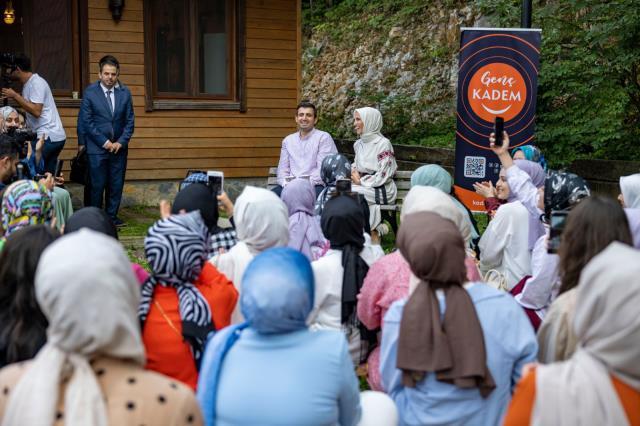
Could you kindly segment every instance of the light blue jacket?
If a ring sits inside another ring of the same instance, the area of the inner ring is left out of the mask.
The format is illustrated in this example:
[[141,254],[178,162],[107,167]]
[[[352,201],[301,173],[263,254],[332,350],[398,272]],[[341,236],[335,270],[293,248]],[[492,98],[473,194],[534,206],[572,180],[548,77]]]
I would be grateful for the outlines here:
[[[355,425],[359,421],[361,413],[358,383],[343,332],[325,331],[312,332],[306,329],[288,333],[267,335],[258,333],[251,328],[245,328],[224,359],[217,391],[216,414],[216,425]],[[229,329],[224,329],[214,337],[207,351],[210,355],[215,352],[217,342],[225,339],[224,333]],[[198,393],[205,392],[206,385],[200,382]],[[202,371],[203,378],[208,376],[207,371]]]
[[[383,386],[396,403],[401,419],[401,424],[412,425],[499,425],[508,406],[514,387],[519,379],[523,365],[536,360],[538,347],[534,331],[524,311],[509,294],[494,289],[482,283],[475,283],[468,286],[467,290],[474,304],[483,331],[486,349],[488,367],[496,384],[496,388],[487,399],[483,399],[477,389],[461,389],[453,385],[437,381],[434,374],[428,374],[414,389],[402,386],[402,371],[396,368],[397,350],[401,317],[406,299],[395,302],[385,315],[380,358],[380,367]],[[445,309],[444,298],[439,296],[441,315]]]

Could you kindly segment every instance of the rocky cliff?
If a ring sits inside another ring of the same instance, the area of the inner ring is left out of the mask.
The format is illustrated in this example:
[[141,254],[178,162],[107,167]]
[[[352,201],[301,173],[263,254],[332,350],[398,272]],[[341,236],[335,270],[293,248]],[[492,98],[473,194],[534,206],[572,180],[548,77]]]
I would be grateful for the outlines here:
[[362,106],[374,106],[382,111],[385,121],[384,133],[396,142],[417,143],[434,146],[453,146],[457,76],[457,54],[459,47],[460,28],[477,25],[480,18],[479,12],[472,2],[438,1],[411,1],[399,2],[379,1],[380,7],[373,6],[376,2],[349,10],[343,7],[328,15],[323,23],[307,29],[303,50],[303,97],[313,100],[319,106],[321,119],[320,127],[328,130],[338,137],[353,138],[352,123],[353,109]]

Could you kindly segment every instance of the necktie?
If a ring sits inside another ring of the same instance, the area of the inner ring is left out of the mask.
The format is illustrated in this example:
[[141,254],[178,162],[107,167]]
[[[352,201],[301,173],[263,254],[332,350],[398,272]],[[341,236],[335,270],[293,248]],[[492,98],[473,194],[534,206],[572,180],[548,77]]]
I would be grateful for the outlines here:
[[111,95],[112,91],[110,90],[108,90],[107,93],[107,98],[111,113],[113,114],[114,112],[114,110]]

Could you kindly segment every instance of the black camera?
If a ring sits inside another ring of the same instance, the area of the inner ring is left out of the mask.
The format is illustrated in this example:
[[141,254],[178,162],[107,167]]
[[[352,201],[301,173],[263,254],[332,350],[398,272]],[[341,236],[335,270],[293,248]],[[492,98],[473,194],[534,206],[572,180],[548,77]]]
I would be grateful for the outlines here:
[[7,129],[7,135],[13,138],[16,144],[20,145],[20,159],[26,158],[28,154],[28,146],[27,144],[36,139],[37,135],[34,131],[27,129],[20,129],[11,127]]

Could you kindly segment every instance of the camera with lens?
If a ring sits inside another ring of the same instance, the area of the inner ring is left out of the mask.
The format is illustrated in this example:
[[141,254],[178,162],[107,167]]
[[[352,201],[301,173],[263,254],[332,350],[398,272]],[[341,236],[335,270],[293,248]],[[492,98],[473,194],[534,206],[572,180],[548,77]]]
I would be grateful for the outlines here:
[[7,135],[11,136],[15,142],[20,146],[20,159],[26,158],[28,154],[28,146],[27,144],[36,139],[37,135],[34,131],[27,129],[20,129],[11,127],[7,129]]

